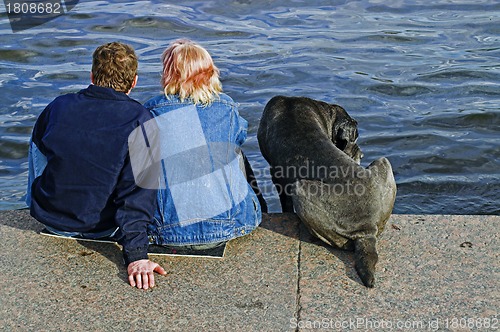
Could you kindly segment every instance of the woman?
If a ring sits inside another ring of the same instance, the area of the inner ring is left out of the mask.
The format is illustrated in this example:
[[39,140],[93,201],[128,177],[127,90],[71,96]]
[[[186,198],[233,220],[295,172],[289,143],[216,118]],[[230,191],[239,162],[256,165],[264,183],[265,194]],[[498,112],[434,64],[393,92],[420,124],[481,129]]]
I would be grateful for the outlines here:
[[155,224],[149,227],[148,231],[151,244],[175,246],[185,246],[191,249],[205,249],[218,246],[231,239],[248,234],[261,223],[261,207],[255,194],[245,178],[243,158],[240,148],[247,136],[247,121],[239,116],[236,103],[228,96],[222,93],[222,87],[219,78],[219,72],[210,55],[203,47],[189,40],[176,40],[162,54],[163,67],[162,80],[163,94],[149,100],[145,105],[154,114],[160,133],[162,168],[162,174],[157,198],[158,208],[155,214]]

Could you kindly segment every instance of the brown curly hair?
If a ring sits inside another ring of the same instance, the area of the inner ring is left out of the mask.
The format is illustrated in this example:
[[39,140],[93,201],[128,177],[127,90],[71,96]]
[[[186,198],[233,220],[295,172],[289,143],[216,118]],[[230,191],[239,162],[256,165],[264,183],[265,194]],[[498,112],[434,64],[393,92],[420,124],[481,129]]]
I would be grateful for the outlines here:
[[127,93],[132,88],[135,77],[137,75],[138,61],[133,48],[129,45],[118,42],[112,42],[98,47],[93,54],[92,72],[93,78],[93,83],[98,86],[112,88],[117,91]]

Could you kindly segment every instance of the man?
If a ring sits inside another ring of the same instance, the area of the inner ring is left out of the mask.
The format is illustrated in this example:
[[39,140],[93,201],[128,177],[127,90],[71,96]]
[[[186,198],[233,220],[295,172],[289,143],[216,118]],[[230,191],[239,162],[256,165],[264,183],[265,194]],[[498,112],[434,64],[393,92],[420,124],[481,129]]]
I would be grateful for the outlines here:
[[125,263],[128,268],[130,286],[146,289],[154,286],[154,273],[167,274],[162,267],[148,260],[147,252],[148,247],[147,224],[151,222],[156,202],[156,191],[140,188],[134,179],[128,149],[128,137],[133,130],[153,117],[140,103],[127,96],[137,83],[137,58],[133,49],[125,44],[114,42],[99,47],[94,51],[91,78],[92,84],[79,92],[58,97],[46,107],[37,120],[33,131],[29,154],[30,174],[28,196],[31,215],[46,226],[48,231],[60,235],[79,238],[92,238],[115,237],[122,244]]

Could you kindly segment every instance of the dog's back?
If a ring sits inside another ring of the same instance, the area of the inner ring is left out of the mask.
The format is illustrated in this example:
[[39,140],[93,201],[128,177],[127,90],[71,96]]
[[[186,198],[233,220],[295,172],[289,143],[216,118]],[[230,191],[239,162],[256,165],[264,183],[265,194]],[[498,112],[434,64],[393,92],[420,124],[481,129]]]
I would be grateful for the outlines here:
[[288,171],[286,182],[294,182],[297,178],[318,179],[325,179],[328,175],[318,166],[325,165],[332,165],[333,158],[339,162],[350,163],[352,159],[358,163],[362,155],[360,149],[355,143],[358,136],[356,121],[350,117],[342,107],[304,97],[293,97],[275,96],[267,103],[262,116],[257,136],[262,154],[272,167],[289,168],[302,168],[302,176],[295,177]]

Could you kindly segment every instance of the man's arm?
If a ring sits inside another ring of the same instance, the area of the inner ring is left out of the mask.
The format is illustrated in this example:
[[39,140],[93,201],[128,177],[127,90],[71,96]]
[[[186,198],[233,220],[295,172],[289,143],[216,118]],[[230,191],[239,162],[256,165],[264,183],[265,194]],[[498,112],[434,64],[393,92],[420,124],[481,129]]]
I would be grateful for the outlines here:
[[147,252],[148,248],[147,225],[152,219],[153,212],[156,207],[156,190],[143,189],[136,185],[133,175],[129,157],[127,155],[124,167],[117,185],[115,202],[118,206],[115,218],[117,224],[120,228],[123,236],[120,242],[123,247],[123,253],[128,272],[130,285],[134,287],[146,289],[154,286],[154,272],[165,275],[166,271],[159,265],[148,260]]

